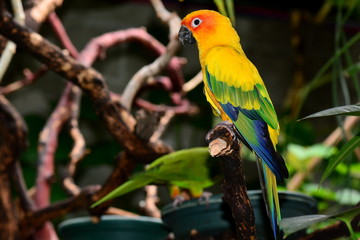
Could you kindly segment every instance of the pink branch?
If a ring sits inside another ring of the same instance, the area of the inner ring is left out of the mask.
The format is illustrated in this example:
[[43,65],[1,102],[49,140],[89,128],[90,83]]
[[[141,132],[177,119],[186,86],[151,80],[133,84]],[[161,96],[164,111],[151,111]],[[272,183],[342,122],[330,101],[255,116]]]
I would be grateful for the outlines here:
[[[166,112],[170,111],[180,115],[182,114],[187,115],[195,115],[199,113],[199,109],[197,106],[193,105],[187,100],[182,100],[181,104],[180,104],[176,106],[160,105],[154,104],[150,102],[140,98],[135,99],[135,103],[138,107],[142,108],[151,112]],[[112,100],[120,102],[122,97],[118,94],[111,92],[111,98]]]
[[[71,126],[77,127],[77,112],[81,96],[81,92],[78,87],[70,83],[68,83],[56,108],[49,118],[47,123],[40,135],[39,144],[39,159],[38,172],[36,182],[36,190],[34,198],[38,208],[43,208],[50,205],[51,186],[52,182],[50,181],[53,177],[54,173],[55,152],[57,148],[58,140],[58,136],[65,123],[71,119],[73,120]],[[72,43],[63,25],[54,11],[48,15],[48,21],[52,27],[53,30],[64,46],[74,58],[78,56],[78,52]],[[58,238],[55,230],[51,222],[46,222],[42,228],[35,233],[35,238],[40,240],[43,239],[57,240]],[[77,140],[80,138],[74,138]],[[79,143],[76,140],[75,143]]]
[[[82,56],[79,60],[86,65],[91,65],[90,63],[94,62],[99,56],[103,56],[105,51],[109,48],[115,45],[127,42],[138,42],[148,49],[154,52],[158,57],[166,52],[166,47],[151,35],[143,28],[132,28],[125,30],[121,30],[104,34],[91,40],[82,51]],[[174,91],[174,86],[181,85],[184,81],[183,75],[181,70],[186,61],[182,58],[177,57],[173,57],[170,61],[168,67],[169,75],[172,80],[173,84],[173,89]]]
[[48,17],[48,21],[53,29],[54,33],[56,34],[58,39],[60,40],[62,44],[70,53],[74,58],[77,58],[79,54],[77,50],[74,46],[67,33],[61,21],[55,12],[51,12]]
[[37,71],[33,73],[32,71],[28,69],[24,69],[23,72],[23,73],[25,77],[24,79],[16,81],[7,85],[3,87],[0,87],[0,93],[5,95],[18,90],[23,87],[29,85],[33,83],[46,73],[48,70],[48,68],[44,65],[42,65]]

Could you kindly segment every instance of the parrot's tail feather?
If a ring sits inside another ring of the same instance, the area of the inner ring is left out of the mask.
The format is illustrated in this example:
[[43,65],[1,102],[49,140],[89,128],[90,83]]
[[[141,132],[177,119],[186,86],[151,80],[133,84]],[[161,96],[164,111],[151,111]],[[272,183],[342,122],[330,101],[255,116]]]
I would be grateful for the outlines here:
[[263,195],[266,207],[267,213],[270,219],[272,229],[276,240],[283,240],[283,233],[280,227],[281,217],[280,207],[279,202],[277,187],[277,182],[276,177],[268,166],[258,157],[258,165],[261,187],[262,187]]

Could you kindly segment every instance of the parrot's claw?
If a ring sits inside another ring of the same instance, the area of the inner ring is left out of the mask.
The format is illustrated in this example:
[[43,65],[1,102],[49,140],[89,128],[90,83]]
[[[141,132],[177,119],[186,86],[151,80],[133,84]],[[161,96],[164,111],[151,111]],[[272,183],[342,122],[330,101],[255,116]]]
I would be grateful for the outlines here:
[[183,197],[184,196],[179,195],[175,197],[173,203],[172,202],[173,208],[177,208],[179,206],[185,201],[187,200]]
[[210,198],[213,194],[210,192],[208,192],[204,191],[198,199],[199,204],[200,203],[205,202],[206,205],[208,205],[210,201]]

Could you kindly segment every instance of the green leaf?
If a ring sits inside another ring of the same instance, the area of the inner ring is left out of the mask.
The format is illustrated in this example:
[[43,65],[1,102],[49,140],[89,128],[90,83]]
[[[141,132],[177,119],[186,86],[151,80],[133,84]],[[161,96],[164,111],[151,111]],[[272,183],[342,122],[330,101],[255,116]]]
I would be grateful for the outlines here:
[[220,13],[225,16],[228,16],[226,10],[224,0],[214,0],[214,2],[216,5]]
[[282,219],[281,223],[281,227],[285,234],[285,235],[289,235],[293,233],[306,228],[315,224],[326,220],[330,218],[330,216],[326,215],[304,215],[306,216],[302,216],[287,218]]
[[320,184],[332,173],[339,163],[341,163],[346,157],[348,155],[353,152],[353,151],[356,147],[360,146],[360,138],[359,134],[355,136],[344,145],[340,150],[334,157],[330,159],[329,163],[326,168],[323,174],[321,179]]
[[348,231],[349,229],[350,235],[352,240],[357,240],[357,238],[355,234],[351,225],[351,222],[353,218],[359,214],[360,214],[360,207],[356,207],[354,208],[339,214],[335,216],[332,217],[334,218],[342,221],[347,225]]
[[151,183],[173,184],[180,187],[188,189],[192,193],[197,193],[203,189],[210,186],[214,183],[211,178],[208,166],[209,153],[207,147],[198,147],[196,148],[186,149],[170,153],[159,158],[154,161],[146,167],[146,171],[135,174],[129,180],[118,187],[101,199],[96,202],[90,207],[95,207],[101,203],[114,198],[125,194],[134,190],[145,186]]
[[307,228],[313,225],[327,220],[331,218],[333,219],[337,219],[343,221],[347,224],[348,227],[350,232],[352,232],[352,227],[348,225],[354,217],[360,214],[360,206],[355,207],[342,212],[332,215],[308,215],[288,218],[284,218],[281,222],[281,227],[285,234],[285,235],[289,235],[300,230]]
[[312,114],[301,119],[299,121],[306,119],[313,118],[321,117],[330,116],[347,115],[360,116],[360,105],[344,105],[346,106],[341,106],[328,109]]
[[233,25],[233,27],[235,27],[235,23],[236,21],[235,16],[234,5],[233,0],[225,0],[225,2],[228,12],[228,16],[230,19]]
[[227,16],[231,21],[234,28],[235,25],[235,16],[234,5],[233,0],[214,0],[215,5],[217,6],[218,10],[222,15]]

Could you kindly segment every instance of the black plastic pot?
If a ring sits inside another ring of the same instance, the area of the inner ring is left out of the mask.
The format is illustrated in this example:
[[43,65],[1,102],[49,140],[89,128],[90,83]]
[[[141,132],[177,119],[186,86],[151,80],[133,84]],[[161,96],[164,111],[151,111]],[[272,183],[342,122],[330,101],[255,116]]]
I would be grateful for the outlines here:
[[112,216],[110,215],[101,217],[101,221],[97,223],[93,223],[89,217],[81,217],[67,220],[61,223],[58,228],[60,238],[63,240],[146,240],[165,240],[169,233],[169,229],[162,223],[161,219],[159,219],[148,217],[132,217]]
[[[211,236],[215,239],[219,239],[223,240],[230,239],[235,236],[234,225],[230,210],[227,204],[223,203],[222,199],[222,195],[216,195],[211,197],[208,203],[199,203],[198,200],[190,200],[175,208],[171,205],[165,206],[162,210],[162,218],[165,224],[171,228],[175,235],[177,240],[185,240],[190,238],[191,231],[196,230],[200,237],[206,237]],[[313,214],[317,213],[317,204],[315,199],[299,193],[286,191],[280,191],[279,196],[282,218]],[[257,240],[273,240],[273,235],[270,226],[269,220],[267,216],[262,194],[259,189],[254,191],[248,191],[248,195],[252,204],[254,210],[257,234]],[[290,236],[286,239],[295,239],[304,233],[299,232],[297,235]]]

